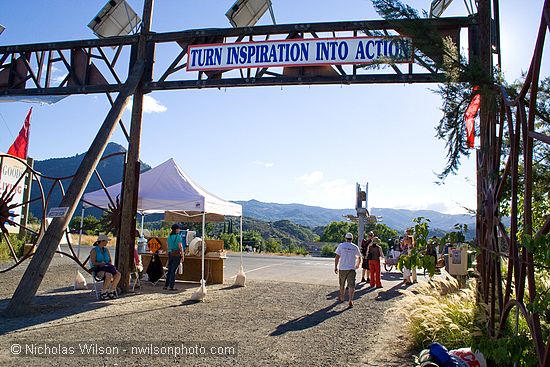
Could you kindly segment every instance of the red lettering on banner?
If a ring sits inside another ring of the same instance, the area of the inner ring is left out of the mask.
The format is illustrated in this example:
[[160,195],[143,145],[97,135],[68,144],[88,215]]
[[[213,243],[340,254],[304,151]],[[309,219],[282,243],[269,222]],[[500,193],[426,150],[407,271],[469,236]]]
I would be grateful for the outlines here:
[[477,359],[475,355],[475,354],[470,351],[453,350],[452,353],[467,363],[469,367],[481,367],[481,365]]
[[[5,183],[6,182],[2,183],[2,190],[0,190],[0,194],[1,193],[8,191],[8,192],[12,190],[13,186],[13,184]],[[18,185],[12,193],[15,192],[13,193],[21,194],[23,190],[22,185]]]

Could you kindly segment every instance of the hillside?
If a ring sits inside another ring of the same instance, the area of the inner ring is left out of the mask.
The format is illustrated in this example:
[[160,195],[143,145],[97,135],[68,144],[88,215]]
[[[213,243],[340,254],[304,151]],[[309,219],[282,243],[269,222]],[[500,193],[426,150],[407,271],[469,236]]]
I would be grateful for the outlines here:
[[[355,214],[355,209],[330,209],[299,204],[289,204],[265,203],[255,200],[247,201],[235,201],[243,206],[243,213],[245,217],[251,217],[270,222],[281,220],[285,219],[298,224],[312,228],[320,226],[324,226],[334,221],[344,221],[343,216],[349,214]],[[456,223],[467,224],[470,229],[475,229],[475,217],[467,215],[453,215],[440,213],[436,211],[424,210],[390,209],[386,208],[371,208],[371,214],[382,217],[382,222],[395,230],[402,231],[413,225],[413,218],[422,216],[430,219],[430,228],[445,231],[453,230]]]
[[[66,177],[74,175],[86,153],[82,153],[72,157],[58,158],[53,158],[45,160],[38,160],[34,162],[34,169],[42,174],[42,175],[55,178]],[[124,164],[124,155],[117,155],[99,162],[97,169],[105,185],[109,186],[121,181]],[[55,186],[52,191],[53,180],[46,179],[42,179],[41,183],[46,196],[51,191],[49,203],[50,208],[58,205],[61,200],[61,192],[59,187]],[[107,146],[103,155],[104,157],[115,153],[126,152],[126,149],[120,145],[115,143],[109,143]],[[101,184],[95,175],[93,175],[85,192],[89,192],[97,190],[101,188]],[[42,216],[40,208],[40,201],[36,201],[31,204],[30,210],[33,216],[38,217]],[[39,197],[40,190],[37,182],[33,182],[31,190],[33,199]],[[86,214],[97,215],[101,215],[99,210],[90,209]],[[70,180],[62,180],[65,192],[70,184]],[[149,165],[142,163],[141,172],[151,169]],[[80,215],[81,204],[79,205],[76,212]]]
[[251,218],[243,218],[243,230],[248,231],[256,231],[260,233],[264,239],[270,238],[287,239],[294,243],[311,242],[318,240],[318,236],[314,233],[311,228],[296,224],[288,220],[281,220],[273,222],[267,222]]
[[234,201],[243,206],[243,216],[250,217],[266,221],[274,221],[286,219],[301,225],[313,228],[319,226],[324,226],[334,221],[340,221],[344,220],[344,216],[348,214],[352,214],[356,211],[352,209],[330,209],[319,207],[300,204],[288,204],[266,203],[255,200],[247,201]]

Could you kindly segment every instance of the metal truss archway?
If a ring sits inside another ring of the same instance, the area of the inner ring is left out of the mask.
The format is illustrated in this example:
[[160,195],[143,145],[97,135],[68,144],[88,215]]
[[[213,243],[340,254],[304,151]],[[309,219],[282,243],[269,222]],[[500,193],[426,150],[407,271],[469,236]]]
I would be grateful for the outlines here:
[[[62,204],[71,207],[71,216],[117,122],[130,96],[134,94],[134,101],[129,142],[122,209],[121,232],[117,241],[121,246],[119,267],[124,276],[122,286],[127,288],[135,226],[135,209],[139,176],[139,152],[143,94],[159,90],[281,85],[402,83],[431,83],[440,81],[441,72],[423,57],[404,65],[389,65],[384,68],[371,68],[360,65],[349,66],[264,68],[241,70],[201,72],[186,72],[187,46],[208,43],[236,43],[254,40],[356,36],[360,33],[386,35],[402,34],[404,30],[415,25],[413,21],[395,20],[295,24],[227,29],[209,29],[157,34],[150,32],[152,0],[145,0],[142,31],[140,35],[114,38],[0,47],[0,96],[18,99],[77,94],[106,93],[111,100],[111,93],[118,93],[112,109],[87,154]],[[514,306],[518,307],[528,320],[536,346],[540,365],[550,364],[549,340],[545,345],[542,339],[539,314],[527,311],[523,303],[524,289],[527,281],[530,299],[535,298],[533,254],[521,246],[517,237],[519,212],[517,205],[519,156],[523,154],[525,176],[523,224],[528,234],[532,234],[531,206],[533,139],[550,145],[550,138],[534,130],[534,108],[525,113],[525,97],[529,91],[531,105],[536,99],[542,47],[548,26],[549,2],[545,1],[539,38],[528,78],[520,96],[513,101],[501,94],[502,110],[490,113],[482,99],[481,124],[481,147],[478,153],[478,205],[477,242],[482,251],[479,266],[483,299],[490,305],[490,334],[499,336],[498,324],[502,326]],[[459,45],[461,29],[467,29],[470,52],[488,63],[487,72],[491,74],[489,0],[479,0],[479,15],[466,18],[445,18],[420,21],[442,36],[449,36]],[[49,226],[46,244],[38,248],[45,260],[31,263],[8,308],[12,314],[24,313],[41,282],[40,271],[47,269],[68,219],[60,219]],[[512,224],[508,233],[500,222],[498,208],[507,180],[512,188]],[[511,137],[510,154],[502,177],[498,176],[505,124]],[[509,258],[507,278],[503,285],[500,264],[502,255]],[[54,81],[51,74],[53,66],[68,73],[63,81]],[[498,232],[508,241],[508,254],[501,253],[498,243]],[[549,233],[550,218],[534,236]],[[155,53],[162,49],[168,58],[155,61]],[[477,47],[473,41],[476,34],[482,39]],[[428,58],[438,55],[422,54]]]

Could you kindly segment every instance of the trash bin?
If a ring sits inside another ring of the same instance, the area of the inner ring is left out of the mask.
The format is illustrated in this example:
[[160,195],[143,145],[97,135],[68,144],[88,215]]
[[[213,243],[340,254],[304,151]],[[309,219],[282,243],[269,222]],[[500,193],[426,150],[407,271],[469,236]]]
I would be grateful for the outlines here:
[[146,253],[147,251],[146,249],[147,241],[144,237],[140,237],[137,242],[138,244],[138,253]]

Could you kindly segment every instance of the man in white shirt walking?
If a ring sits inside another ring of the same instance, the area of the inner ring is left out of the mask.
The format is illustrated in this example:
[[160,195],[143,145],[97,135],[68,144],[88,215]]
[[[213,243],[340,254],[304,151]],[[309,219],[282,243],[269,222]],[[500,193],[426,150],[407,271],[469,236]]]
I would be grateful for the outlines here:
[[335,265],[334,271],[339,275],[339,295],[338,300],[343,303],[344,299],[344,292],[346,281],[349,291],[349,307],[353,307],[353,297],[355,292],[356,274],[356,269],[359,268],[361,260],[361,255],[359,247],[352,242],[354,236],[350,233],[346,233],[345,238],[346,241],[339,244],[336,250]]

